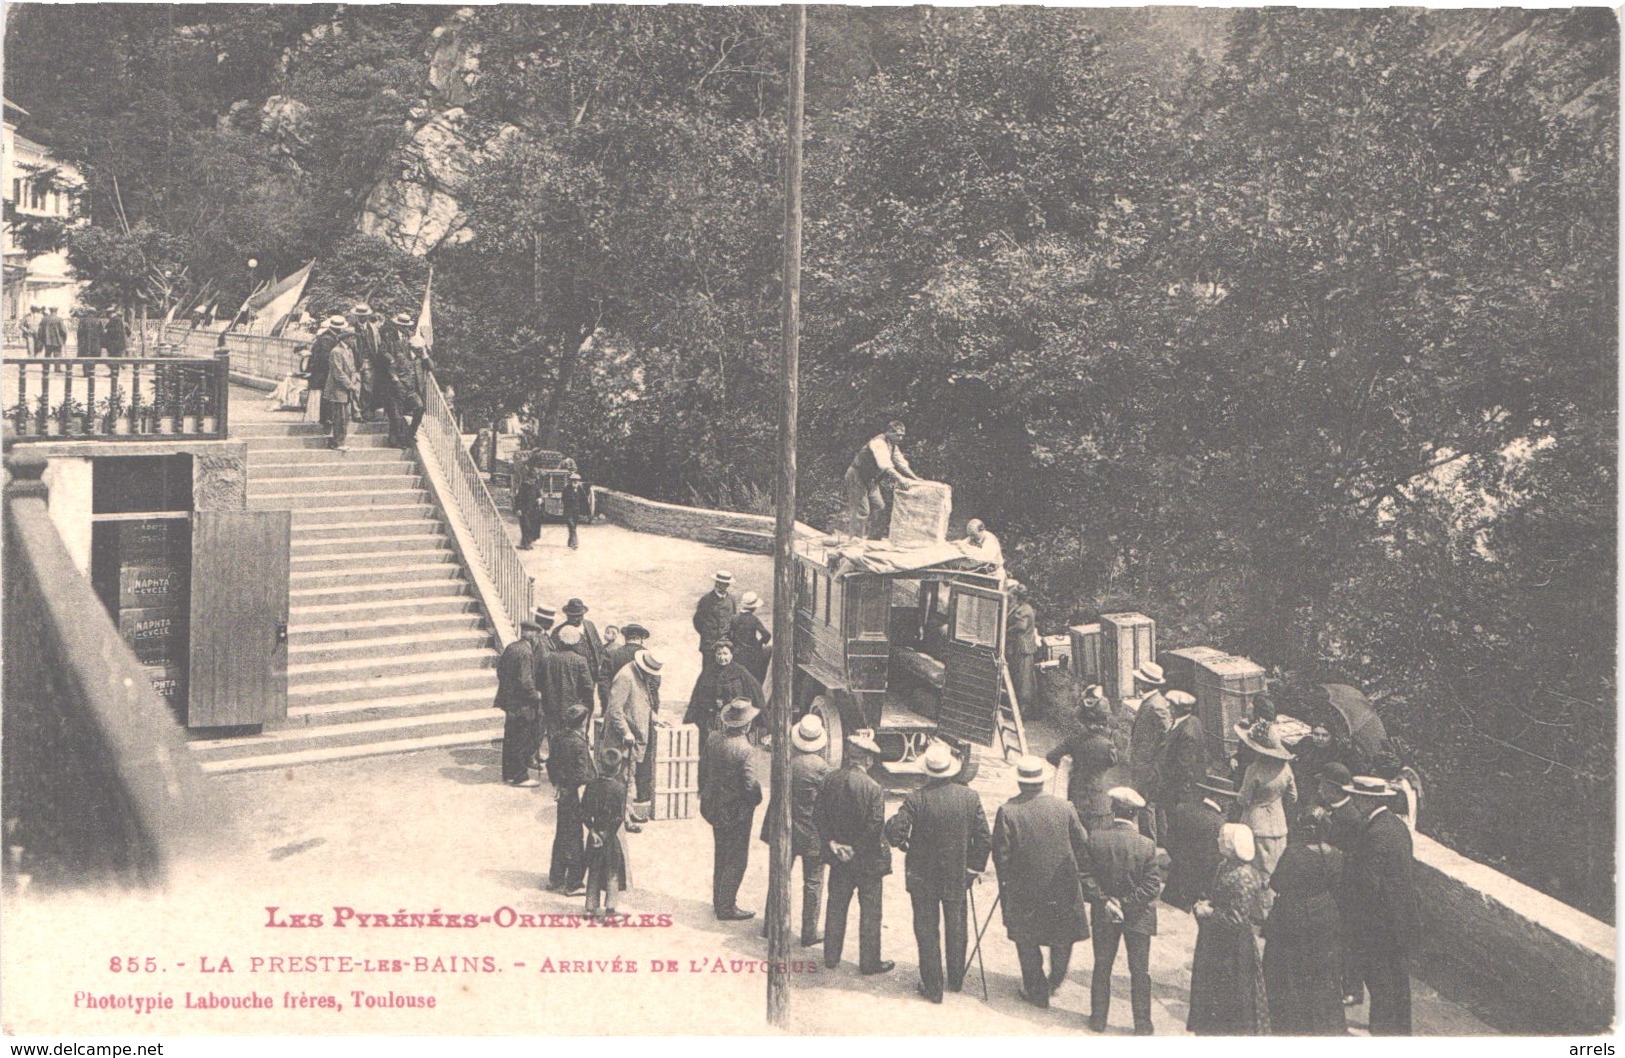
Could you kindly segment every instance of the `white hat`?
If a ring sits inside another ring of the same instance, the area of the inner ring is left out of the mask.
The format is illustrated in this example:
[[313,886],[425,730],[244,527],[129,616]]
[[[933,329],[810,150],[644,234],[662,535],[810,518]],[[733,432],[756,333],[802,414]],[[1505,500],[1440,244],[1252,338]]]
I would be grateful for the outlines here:
[[1169,692],[1165,697],[1171,707],[1175,707],[1183,709],[1193,709],[1197,703],[1194,696],[1185,691],[1175,690]]
[[556,630],[557,637],[562,644],[569,646],[574,646],[582,641],[582,632],[579,626],[567,624]]
[[1222,852],[1248,864],[1253,861],[1256,853],[1254,834],[1245,824],[1227,823],[1221,826],[1219,834],[1219,847]]
[[1137,810],[1146,808],[1146,802],[1143,796],[1134,788],[1126,786],[1119,786],[1107,790],[1107,796],[1112,801],[1114,809],[1121,805]]
[[658,660],[647,650],[639,650],[634,657],[634,662],[638,669],[650,675],[658,675],[663,663]]
[[1155,686],[1162,686],[1165,682],[1165,675],[1161,666],[1153,662],[1148,661],[1141,664],[1133,673],[1134,678],[1144,683]]
[[819,752],[828,745],[828,736],[821,717],[814,713],[808,713],[800,719],[791,732],[791,741],[794,748],[803,752]]
[[1345,792],[1352,794],[1374,797],[1389,797],[1399,793],[1398,789],[1382,778],[1370,776],[1354,776],[1350,784],[1339,787]]
[[719,570],[715,575],[715,582],[723,584],[732,584],[734,577],[732,573],[726,570]]
[[742,610],[750,611],[758,608],[761,604],[761,600],[758,594],[753,591],[749,591],[744,594],[741,600],[740,606]]
[[1032,785],[1041,785],[1048,781],[1052,773],[1050,765],[1041,757],[1034,755],[1020,757],[1016,763],[1016,775],[1018,784],[1025,786]]
[[923,764],[927,773],[934,778],[947,778],[958,774],[962,766],[948,745],[942,742],[934,742],[928,749],[923,758]]
[[882,751],[874,737],[873,729],[859,729],[846,737],[846,742],[852,747],[863,750],[878,757]]

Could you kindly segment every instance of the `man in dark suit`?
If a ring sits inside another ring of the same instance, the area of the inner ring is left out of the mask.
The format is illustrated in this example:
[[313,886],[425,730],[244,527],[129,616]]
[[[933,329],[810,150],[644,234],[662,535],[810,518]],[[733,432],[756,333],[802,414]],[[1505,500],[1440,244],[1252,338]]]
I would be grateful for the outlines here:
[[111,307],[106,310],[103,328],[103,344],[109,357],[123,357],[127,355],[128,340],[127,333],[122,315],[117,307]]
[[1143,662],[1133,673],[1134,687],[1143,694],[1131,727],[1130,742],[1130,786],[1134,787],[1148,803],[1147,811],[1142,812],[1140,822],[1142,831],[1155,842],[1159,840],[1156,797],[1160,786],[1157,774],[1162,758],[1162,750],[1172,722],[1171,710],[1161,689],[1167,684],[1163,669],[1154,662]]
[[[552,637],[556,646],[561,644],[563,630],[568,627],[575,627],[581,635],[581,643],[576,648],[588,663],[590,677],[595,688],[599,687],[599,678],[603,665],[605,650],[602,638],[594,623],[585,616],[589,609],[580,598],[570,598],[563,608],[565,622],[554,629]],[[602,701],[607,698],[607,684],[600,689],[599,697]]]
[[825,967],[833,970],[839,965],[844,945],[850,903],[856,891],[860,909],[860,973],[867,975],[889,972],[896,963],[881,959],[883,877],[891,873],[891,854],[884,835],[884,791],[868,773],[869,764],[881,754],[871,731],[860,730],[847,737],[842,768],[829,774],[821,785],[814,817],[830,865],[826,914]]
[[733,644],[737,661],[742,665],[760,682],[765,683],[771,654],[772,635],[757,614],[762,601],[756,592],[746,592],[740,601],[741,610],[731,620],[727,637]]
[[1167,904],[1189,913],[1197,901],[1206,897],[1222,857],[1218,844],[1218,836],[1237,795],[1233,783],[1222,777],[1204,776],[1196,787],[1200,800],[1186,800],[1172,812],[1165,847],[1170,861],[1168,881],[1161,897]]
[[759,710],[747,699],[738,699],[728,704],[720,714],[721,729],[706,740],[703,756],[704,769],[700,781],[700,815],[712,826],[714,842],[713,909],[719,921],[738,921],[753,918],[755,912],[739,909],[736,900],[748,863],[749,844],[755,807],[762,802],[762,788],[756,772],[756,752],[745,737]]
[[[1365,822],[1364,816],[1351,795],[1344,790],[1354,782],[1349,770],[1343,763],[1331,762],[1321,769],[1319,781],[1319,800],[1327,812],[1327,841],[1345,854],[1346,858],[1352,856]],[[1340,912],[1343,968],[1342,973],[1345,1006],[1357,1006],[1365,999],[1364,974],[1359,953],[1351,933],[1353,922],[1348,907],[1347,870],[1334,893]]]
[[521,625],[521,637],[505,648],[498,662],[498,690],[494,705],[505,713],[502,765],[503,780],[512,786],[539,787],[539,781],[529,776],[529,767],[536,750],[536,732],[541,698],[535,682],[534,645],[542,631],[534,621],[523,621]]
[[943,1002],[945,953],[946,957],[946,987],[956,993],[962,988],[967,946],[967,890],[985,869],[991,849],[990,831],[979,796],[954,780],[962,766],[947,745],[937,741],[924,756],[923,763],[928,778],[925,786],[909,794],[885,828],[889,843],[906,851],[905,880],[911,899],[921,978],[919,993],[934,1004]]
[[567,624],[556,631],[555,649],[543,655],[540,665],[539,691],[549,735],[561,731],[568,708],[579,703],[592,712],[594,702],[592,676],[588,661],[582,652],[584,642],[579,628]]
[[699,637],[699,648],[702,655],[702,670],[708,671],[713,663],[713,651],[716,643],[727,638],[731,620],[737,611],[736,602],[730,593],[734,577],[729,571],[719,570],[715,576],[713,588],[698,600],[692,620],[693,626]]
[[596,772],[584,731],[589,715],[588,709],[580,705],[571,705],[565,714],[563,730],[553,741],[547,765],[549,779],[554,788],[557,807],[555,836],[552,848],[548,889],[573,896],[583,893],[585,822],[582,803],[583,787],[595,776]]
[[[1104,700],[1086,692],[1086,700],[1077,713],[1081,726],[1053,748],[1046,758],[1052,766],[1058,766],[1063,758],[1070,756],[1072,761],[1067,786],[1067,794],[1087,832],[1110,825],[1112,817],[1110,801],[1105,794],[1108,788],[1107,773],[1119,763],[1117,751],[1108,734],[1109,714]],[[1100,691],[1098,685],[1088,690]]]
[[1364,982],[1370,995],[1369,1022],[1371,1035],[1410,1035],[1412,1027],[1409,964],[1420,920],[1415,884],[1412,841],[1408,826],[1382,802],[1394,796],[1396,790],[1381,778],[1358,776],[1343,791],[1352,794],[1366,821],[1346,864],[1351,939],[1358,950]]
[[1083,883],[1091,903],[1091,917],[1094,934],[1094,963],[1089,1026],[1093,1032],[1105,1032],[1111,999],[1111,979],[1120,940],[1127,948],[1131,982],[1131,1006],[1136,1036],[1153,1034],[1151,1014],[1150,942],[1157,931],[1156,901],[1164,882],[1164,870],[1152,839],[1140,834],[1136,820],[1145,808],[1144,798],[1131,787],[1117,787],[1110,791],[1115,819],[1112,828],[1091,835],[1088,842],[1089,871]]
[[600,686],[613,686],[614,678],[624,666],[633,662],[640,651],[645,649],[651,634],[648,629],[636,622],[631,622],[621,627],[622,642],[614,647],[606,650],[602,669],[599,675]]
[[1179,804],[1200,798],[1196,788],[1205,775],[1205,731],[1200,717],[1195,714],[1196,698],[1187,692],[1175,690],[1166,695],[1173,720],[1162,749],[1162,755],[1156,772],[1159,789],[1154,799],[1163,812],[1171,814]]
[[76,338],[77,344],[76,353],[77,357],[101,357],[104,343],[104,324],[100,315],[93,310],[85,309],[80,316],[76,328]]
[[[1074,944],[1090,936],[1079,873],[1087,870],[1087,836],[1075,809],[1067,802],[1043,792],[1052,770],[1041,757],[1025,756],[1016,761],[1019,794],[999,808],[993,829],[992,854],[996,865],[1006,931],[1017,950],[1023,981],[1022,996],[1037,1007],[1048,1008],[1051,996],[1064,985]],[[1051,970],[1045,975],[1042,947],[1050,947]]]
[[[822,753],[828,744],[828,736],[821,718],[817,714],[809,713],[801,718],[790,732],[794,753],[790,769],[792,858],[801,860],[803,882],[802,893],[800,942],[803,947],[815,946],[824,940],[818,929],[824,889],[825,856],[815,820],[817,800],[823,781],[834,770]],[[770,842],[769,822],[774,814],[771,801],[759,836],[764,843]]]

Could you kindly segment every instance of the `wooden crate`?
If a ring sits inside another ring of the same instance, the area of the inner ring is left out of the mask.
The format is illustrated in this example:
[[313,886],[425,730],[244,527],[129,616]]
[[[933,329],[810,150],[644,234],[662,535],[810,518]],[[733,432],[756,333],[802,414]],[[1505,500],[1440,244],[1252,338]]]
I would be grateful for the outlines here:
[[1253,699],[1265,690],[1265,673],[1262,667],[1245,658],[1234,655],[1200,661],[1197,666],[1197,708],[1206,736],[1210,764],[1220,764],[1229,758],[1238,741],[1233,726],[1251,715]]
[[1102,664],[1101,683],[1108,698],[1115,702],[1135,694],[1132,672],[1142,663],[1156,660],[1155,623],[1148,617],[1137,612],[1101,615],[1101,650]]
[[1198,668],[1200,664],[1229,656],[1224,651],[1210,646],[1197,646],[1168,651],[1158,659],[1164,670],[1167,681],[1166,690],[1181,690],[1195,696],[1198,684]]
[[1100,623],[1070,626],[1069,631],[1071,646],[1073,672],[1077,681],[1084,685],[1100,683],[1102,663],[1101,646],[1102,633]]
[[698,785],[698,766],[702,747],[699,726],[689,724],[655,729],[656,749],[654,772],[654,797],[651,818],[655,820],[687,819],[698,815],[699,806]]

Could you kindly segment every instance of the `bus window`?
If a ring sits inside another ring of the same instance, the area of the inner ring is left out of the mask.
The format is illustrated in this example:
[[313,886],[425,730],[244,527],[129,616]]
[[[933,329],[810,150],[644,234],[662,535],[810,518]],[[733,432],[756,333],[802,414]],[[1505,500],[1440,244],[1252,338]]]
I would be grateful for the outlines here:
[[953,609],[953,638],[956,642],[996,649],[998,644],[1000,607],[998,599],[962,591],[955,594]]

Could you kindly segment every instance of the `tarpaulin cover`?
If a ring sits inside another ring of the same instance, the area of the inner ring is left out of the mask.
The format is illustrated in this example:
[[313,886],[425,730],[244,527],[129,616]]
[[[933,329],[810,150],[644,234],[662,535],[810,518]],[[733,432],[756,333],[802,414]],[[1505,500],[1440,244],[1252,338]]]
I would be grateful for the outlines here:
[[872,540],[846,544],[835,550],[841,559],[841,572],[854,569],[875,574],[890,574],[941,568],[962,571],[975,571],[988,565],[967,558],[955,543],[938,543],[915,547],[898,547],[885,540]]

